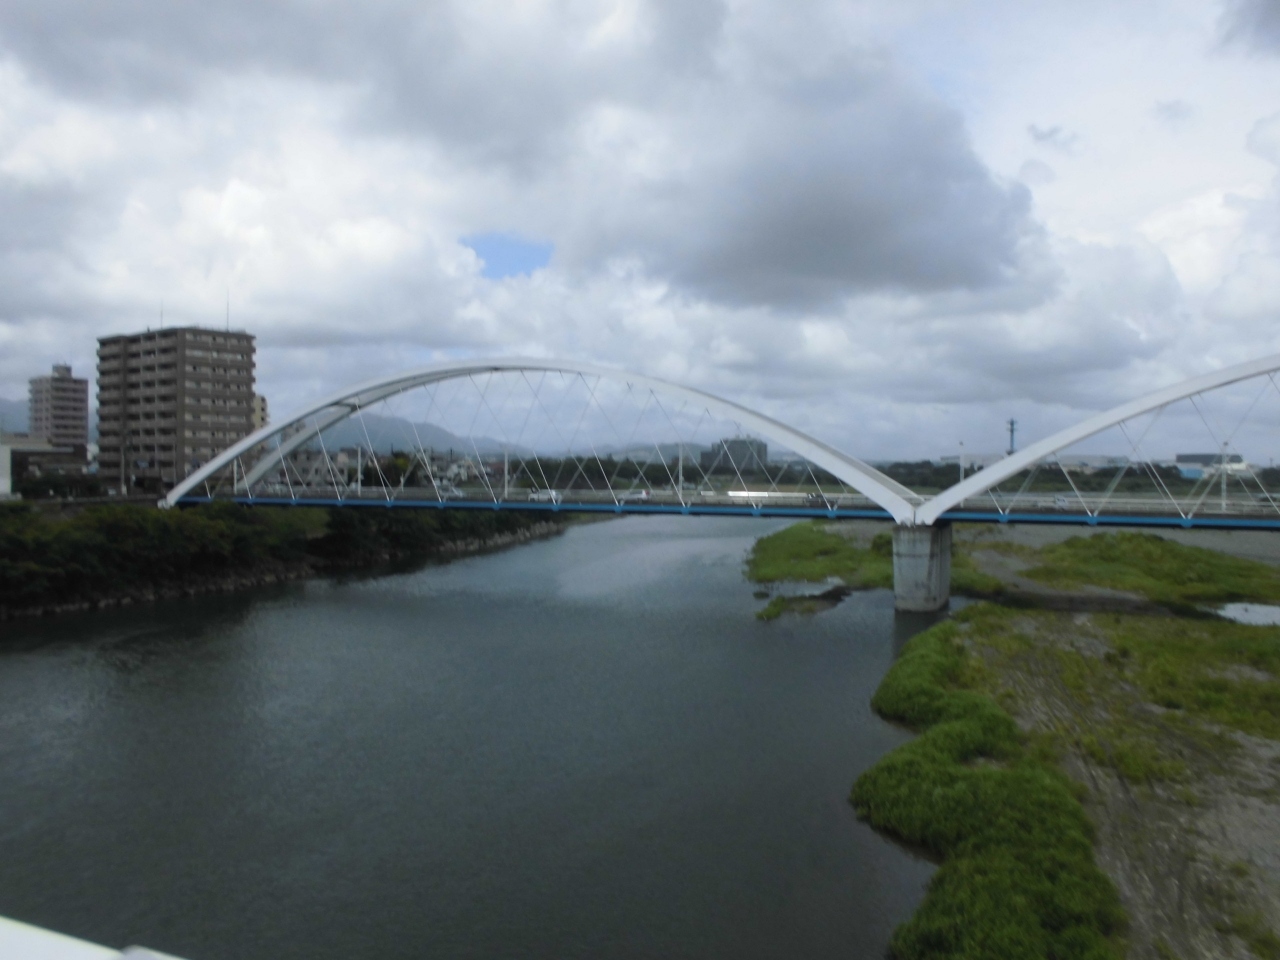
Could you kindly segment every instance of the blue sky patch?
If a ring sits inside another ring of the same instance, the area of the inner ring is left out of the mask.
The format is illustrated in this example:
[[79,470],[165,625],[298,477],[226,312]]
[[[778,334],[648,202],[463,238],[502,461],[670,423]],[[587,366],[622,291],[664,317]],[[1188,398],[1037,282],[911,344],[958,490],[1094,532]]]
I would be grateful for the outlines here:
[[549,262],[554,248],[552,244],[528,240],[512,234],[502,233],[485,233],[462,238],[461,242],[472,249],[484,263],[482,276],[491,279],[501,279],[512,276],[527,275],[546,266]]

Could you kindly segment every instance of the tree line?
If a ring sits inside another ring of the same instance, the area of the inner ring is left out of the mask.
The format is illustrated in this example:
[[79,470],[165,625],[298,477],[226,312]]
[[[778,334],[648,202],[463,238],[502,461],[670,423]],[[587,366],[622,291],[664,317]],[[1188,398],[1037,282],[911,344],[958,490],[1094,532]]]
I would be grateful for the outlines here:
[[266,573],[330,572],[429,558],[451,543],[516,532],[544,519],[506,512],[444,511],[437,512],[393,511],[353,508],[252,508],[230,503],[215,503],[187,509],[165,510],[127,504],[93,506],[71,516],[55,516],[22,504],[0,506],[0,608],[12,609],[76,603],[198,585],[227,577],[249,581]]

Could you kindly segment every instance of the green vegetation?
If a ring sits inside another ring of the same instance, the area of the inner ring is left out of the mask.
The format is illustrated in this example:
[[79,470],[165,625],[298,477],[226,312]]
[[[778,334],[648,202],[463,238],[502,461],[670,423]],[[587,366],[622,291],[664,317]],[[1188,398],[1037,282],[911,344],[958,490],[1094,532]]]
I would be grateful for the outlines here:
[[70,516],[49,515],[22,504],[0,507],[0,608],[16,609],[85,602],[191,587],[220,578],[246,580],[288,570],[332,571],[427,558],[452,541],[484,538],[528,526],[535,521],[517,514],[442,511],[433,514],[349,509],[256,509],[223,503],[188,509],[164,511],[133,505],[97,505]]
[[1004,591],[1004,586],[998,578],[979,571],[972,557],[960,543],[953,541],[951,563],[951,590],[953,594],[965,596],[993,599],[1000,597]]
[[1141,594],[1156,602],[1184,605],[1218,603],[1239,600],[1280,601],[1280,570],[1258,562],[1228,556],[1215,551],[1180,544],[1149,534],[1121,532],[1071,539],[1039,550],[1040,565],[1025,572],[1025,576],[1055,587],[1099,586]]
[[[830,521],[815,520],[795,524],[756,541],[747,563],[747,578],[757,583],[794,582],[822,582],[835,577],[852,589],[893,588],[892,534],[885,532],[877,533],[865,548],[856,541],[833,531]],[[969,596],[996,597],[1003,591],[1000,581],[977,570],[972,558],[956,543],[952,555],[951,585],[953,592]],[[787,611],[810,612],[828,608],[829,603],[805,603],[808,598],[776,597],[758,615],[760,619],[773,620]]]
[[[1236,742],[1216,727],[1205,727],[1195,715],[1151,710],[1151,699],[1137,680],[1139,657],[1122,645],[1115,647],[1110,630],[1127,625],[1142,635],[1146,623],[1156,630],[1188,622],[1165,617],[1137,617],[1130,615],[1093,615],[1086,626],[1054,612],[987,606],[969,615],[981,617],[981,628],[968,635],[973,658],[970,671],[974,688],[984,691],[1018,716],[1042,716],[1040,736],[1051,753],[1075,752],[1137,787],[1188,779],[1188,757],[1225,759],[1234,754]],[[1198,653],[1206,658],[1205,669],[1216,680],[1229,665],[1216,659],[1207,646]],[[1044,714],[1042,698],[1057,696],[1073,706],[1064,714]],[[1237,625],[1203,618],[1190,623],[1211,633],[1219,628],[1234,629]]]
[[829,531],[825,521],[812,521],[794,524],[776,533],[757,540],[748,559],[747,576],[751,581],[766,583],[785,581],[820,582],[836,576],[848,586],[859,588],[892,587],[892,540],[890,534],[878,534],[868,550],[850,539]]
[[776,596],[756,615],[759,620],[770,621],[776,619],[785,613],[812,614],[834,607],[849,592],[848,588],[838,587],[821,594],[805,596]]
[[[890,951],[899,960],[990,957],[1105,958],[1123,954],[1123,914],[1115,888],[1094,864],[1092,832],[1080,801],[1092,796],[1091,811],[1107,825],[1109,854],[1130,864],[1118,877],[1148,884],[1133,902],[1135,947],[1173,958],[1191,942],[1186,936],[1151,939],[1149,889],[1162,889],[1162,876],[1201,855],[1193,841],[1153,844],[1141,821],[1115,820],[1116,805],[1152,812],[1152,823],[1195,823],[1196,809],[1255,790],[1256,772],[1271,756],[1234,733],[1280,740],[1280,630],[1228,622],[1203,613],[1203,606],[1246,600],[1280,602],[1280,570],[1145,534],[1114,532],[1040,548],[975,538],[964,547],[1008,555],[1012,561],[993,565],[1062,589],[1097,586],[1137,593],[1167,608],[1174,616],[1090,612],[1087,592],[1074,613],[1036,608],[1036,594],[982,574],[960,543],[953,549],[953,592],[1018,598],[1016,607],[979,604],[911,640],[872,700],[877,713],[921,732],[916,740],[888,755],[858,780],[851,798],[859,814],[877,828],[937,855],[942,863],[916,916],[895,932]],[[891,549],[888,533],[858,545],[830,523],[799,524],[760,542],[747,570],[752,579],[821,581],[836,575],[852,586],[889,584]],[[1225,865],[1194,894],[1202,922],[1265,960],[1280,960],[1280,939],[1268,926],[1244,864]],[[774,598],[759,615],[764,618],[830,606],[834,590],[824,597]],[[1069,757],[1072,768],[1090,771],[1084,783],[1069,781],[1060,766]]]
[[1280,740],[1280,632],[1274,628],[1245,625],[1221,620],[1114,616],[1100,620],[1114,647],[1113,661],[1153,704],[1185,712],[1189,716],[1259,736]]
[[896,958],[1115,958],[1119,955],[1113,940],[1124,918],[1114,888],[1093,863],[1091,828],[1068,780],[1024,741],[1010,716],[989,697],[973,690],[975,664],[960,642],[962,629],[982,623],[982,608],[975,608],[912,639],[876,693],[872,705],[881,715],[922,732],[917,739],[892,752],[859,778],[851,798],[858,812],[874,826],[943,858],[922,907],[894,935],[890,948]]
[[1140,725],[1118,721],[1098,725],[1092,730],[1079,736],[1075,745],[1097,765],[1114,769],[1118,775],[1131,784],[1149,784],[1159,781],[1181,780],[1186,774],[1186,764],[1178,759],[1165,756],[1154,738]]
[[1262,960],[1280,960],[1280,938],[1269,929],[1260,914],[1255,911],[1234,913],[1225,932],[1233,933],[1243,939],[1253,953]]

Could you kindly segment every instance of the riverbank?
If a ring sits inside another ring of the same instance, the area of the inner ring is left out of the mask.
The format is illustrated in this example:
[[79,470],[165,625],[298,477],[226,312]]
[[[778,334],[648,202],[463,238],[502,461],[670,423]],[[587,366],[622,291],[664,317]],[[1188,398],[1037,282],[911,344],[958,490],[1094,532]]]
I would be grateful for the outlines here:
[[[1254,537],[1208,538],[1212,551],[1184,534],[1177,539],[1129,533],[1076,537],[1004,528],[966,530],[957,540],[976,572],[1000,582],[994,601],[970,607],[911,641],[872,701],[877,713],[920,732],[919,739],[887,756],[857,781],[852,798],[861,815],[893,837],[928,848],[943,863],[921,910],[894,936],[894,956],[1126,956],[1140,960],[1201,957],[1280,959],[1280,727],[1280,629],[1231,623],[1213,615],[1212,608],[1229,601],[1275,602],[1280,595],[1280,567],[1255,558],[1277,558],[1280,547]],[[1024,873],[1026,862],[1065,870],[1080,894],[1068,911]],[[1114,889],[1125,920],[1110,913],[1081,859],[1062,856],[1057,836],[1074,836]],[[1007,790],[1020,777],[1019,791],[1039,796],[1035,809],[1060,824],[1047,839],[1038,820],[1017,816],[1021,799]],[[1075,830],[1055,781],[1065,784],[1090,828],[1082,842]],[[827,530],[856,542],[875,531]],[[1012,914],[1002,910],[1004,901],[1023,905]]]
[[300,508],[285,510],[249,509],[229,503],[176,511],[161,511],[128,505],[95,506],[71,515],[56,516],[17,505],[0,508],[0,619],[55,614],[238,591],[287,581],[419,564],[497,549],[560,533],[566,524],[510,513],[450,512],[428,515]]

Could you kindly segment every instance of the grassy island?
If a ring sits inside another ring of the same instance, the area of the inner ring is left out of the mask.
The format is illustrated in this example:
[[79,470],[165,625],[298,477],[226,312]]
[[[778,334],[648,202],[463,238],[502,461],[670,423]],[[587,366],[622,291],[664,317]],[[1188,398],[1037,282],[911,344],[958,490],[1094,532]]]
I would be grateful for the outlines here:
[[980,607],[913,638],[874,696],[873,705],[878,714],[922,732],[920,737],[890,754],[858,780],[851,797],[857,812],[877,828],[930,851],[942,861],[923,907],[895,933],[890,949],[897,958],[1083,958],[1112,960],[1120,956],[1113,941],[1124,917],[1115,888],[1094,864],[1091,826],[1069,780],[1019,730],[1012,717],[991,698],[974,689],[970,658],[959,638],[966,628],[982,626]]
[[[877,713],[920,734],[859,776],[850,796],[857,813],[878,829],[936,857],[940,866],[917,913],[895,932],[889,952],[898,960],[933,958],[1120,958],[1168,960],[1215,956],[1280,960],[1280,651],[1280,627],[1250,626],[1216,617],[1213,606],[1230,601],[1280,602],[1280,547],[1236,538],[1205,539],[1219,547],[1275,557],[1273,564],[1144,533],[1118,532],[1079,537],[1054,532],[975,528],[957,531],[958,568],[992,601],[970,606],[910,640],[871,701]],[[872,527],[799,524],[756,544],[747,572],[757,582],[840,580],[851,586],[889,585],[884,535]],[[781,605],[771,616],[823,608]]]
[[[836,587],[819,597],[796,596],[776,596],[757,614],[760,619],[772,620],[787,612],[812,613],[824,608],[849,590],[881,588],[891,589],[893,585],[892,535],[886,531],[860,537],[859,527],[824,521],[809,521],[795,524],[757,541],[747,561],[747,578],[756,583],[771,584],[790,581],[816,583],[840,581]],[[957,594],[978,597],[998,596],[1003,589],[1000,581],[979,571],[966,551],[962,547],[952,550],[951,590]]]

